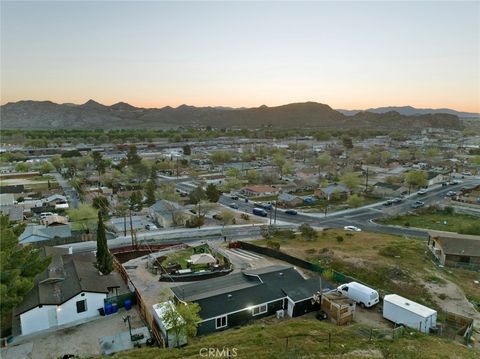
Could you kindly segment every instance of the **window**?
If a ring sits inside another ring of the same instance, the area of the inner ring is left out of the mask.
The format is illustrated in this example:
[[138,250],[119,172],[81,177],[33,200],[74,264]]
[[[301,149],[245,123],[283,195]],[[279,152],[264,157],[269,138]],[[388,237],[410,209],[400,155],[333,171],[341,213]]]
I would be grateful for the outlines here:
[[254,316],[268,312],[267,311],[267,305],[265,304],[263,305],[257,306],[253,308],[252,313],[253,317]]
[[219,329],[227,326],[227,316],[224,316],[216,318],[216,329]]
[[81,313],[86,311],[87,309],[86,300],[80,300],[82,301],[77,301],[76,304],[77,309],[77,313]]

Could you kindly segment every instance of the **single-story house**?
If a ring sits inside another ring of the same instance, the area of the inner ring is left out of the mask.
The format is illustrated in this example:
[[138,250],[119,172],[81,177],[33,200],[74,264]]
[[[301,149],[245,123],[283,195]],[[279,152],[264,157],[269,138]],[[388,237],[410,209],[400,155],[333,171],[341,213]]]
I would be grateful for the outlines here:
[[14,314],[19,317],[22,336],[60,326],[72,325],[88,318],[92,318],[100,315],[99,309],[104,307],[104,300],[108,297],[129,293],[129,291],[119,274],[114,272],[108,275],[99,275],[98,270],[94,267],[95,257],[93,253],[86,253],[66,254],[63,248],[43,247],[43,256],[52,256],[52,260],[47,270],[36,276],[33,289],[25,295],[24,299],[14,310]]
[[11,193],[4,193],[0,194],[0,207],[7,206],[13,206],[14,204],[14,195]]
[[28,224],[25,228],[24,232],[19,237],[20,244],[24,244],[28,243],[37,242],[54,239],[55,238],[69,238],[72,236],[70,224],[65,224],[47,227],[46,225]]
[[130,221],[129,215],[124,217],[115,217],[110,219],[107,223],[108,228],[112,230],[115,233],[123,235],[125,228],[128,234],[132,229],[136,231],[141,231],[145,230],[147,225],[151,223],[145,218],[141,216],[132,216]]
[[249,197],[271,196],[276,195],[280,192],[277,188],[267,185],[252,185],[250,186],[245,187],[240,191],[244,194]]
[[46,197],[43,201],[43,202],[51,205],[67,203],[67,199],[66,196],[58,194],[53,194],[53,195]]
[[320,291],[320,282],[319,278],[304,279],[295,268],[282,265],[276,265],[258,269],[248,270],[202,281],[177,286],[172,288],[176,302],[197,302],[201,309],[199,313],[201,320],[198,327],[198,334],[202,335],[248,323],[253,319],[273,315],[281,311],[291,317],[299,316],[319,308],[319,303],[312,303],[313,296]]
[[162,199],[158,201],[149,208],[149,214],[161,227],[166,228],[174,226],[180,226],[185,224],[186,220],[191,217],[183,207],[178,204],[178,203]]
[[334,183],[325,187],[318,188],[314,191],[314,195],[319,198],[330,200],[332,196],[334,193],[338,193],[339,196],[344,197],[348,197],[350,191],[344,186],[343,185]]
[[427,174],[427,182],[428,186],[430,186],[446,181],[448,177],[445,173],[443,173],[428,171]]
[[48,227],[55,226],[64,225],[68,223],[68,219],[66,217],[55,214],[47,216],[43,219],[43,224],[44,224]]
[[480,236],[476,235],[471,235],[459,234],[451,232],[435,231],[429,231],[428,247],[439,262],[442,265],[454,267],[459,267],[467,269],[480,270]]
[[385,197],[392,196],[396,196],[400,195],[404,188],[400,185],[387,183],[385,182],[376,182],[373,186],[373,193],[382,196],[387,196]]
[[8,216],[10,221],[13,222],[18,222],[23,220],[24,218],[23,212],[23,208],[19,206],[1,206],[0,209],[0,213],[2,213],[2,215],[6,215]]
[[304,201],[301,197],[293,195],[286,193],[280,193],[278,197],[278,202],[279,206],[288,207],[294,207],[303,204]]

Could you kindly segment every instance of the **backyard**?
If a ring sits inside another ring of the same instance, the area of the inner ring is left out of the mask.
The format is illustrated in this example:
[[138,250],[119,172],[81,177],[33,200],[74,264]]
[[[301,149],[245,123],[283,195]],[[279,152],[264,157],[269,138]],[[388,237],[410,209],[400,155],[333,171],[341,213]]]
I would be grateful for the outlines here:
[[194,254],[199,254],[203,253],[210,254],[215,258],[221,267],[225,262],[225,258],[219,253],[215,251],[212,251],[210,247],[206,244],[198,246],[194,247],[190,247],[173,252],[164,258],[161,264],[163,268],[170,268],[175,266],[180,269],[186,269],[190,268],[193,271],[197,271],[204,270],[210,268],[210,264],[190,264],[190,257]]

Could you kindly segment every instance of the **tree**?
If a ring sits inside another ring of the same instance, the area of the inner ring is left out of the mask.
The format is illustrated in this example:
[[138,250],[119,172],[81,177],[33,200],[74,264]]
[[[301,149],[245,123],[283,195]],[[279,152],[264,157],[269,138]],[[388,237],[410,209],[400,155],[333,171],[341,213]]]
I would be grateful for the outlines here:
[[97,209],[101,212],[103,216],[107,216],[109,211],[110,205],[109,201],[108,200],[105,196],[96,196],[92,201],[92,206]]
[[204,189],[200,185],[190,192],[189,197],[189,203],[192,204],[197,204],[202,200],[206,199],[208,197],[207,196]]
[[405,149],[401,149],[399,153],[399,159],[404,162],[409,161],[411,159],[412,155],[410,151]]
[[348,198],[347,202],[349,206],[349,207],[354,208],[360,207],[363,201],[362,200],[358,195],[354,194]]
[[352,192],[360,185],[360,179],[356,173],[350,172],[351,173],[346,173],[341,176],[340,182],[343,184]]
[[110,274],[113,270],[113,259],[108,247],[105,228],[102,217],[101,212],[99,212],[98,215],[97,240],[97,248],[96,257],[97,261],[96,263],[96,267],[102,274],[106,275]]
[[126,159],[128,165],[132,165],[137,164],[141,162],[141,157],[138,155],[136,146],[135,145],[131,145],[129,148]]
[[106,165],[105,161],[103,158],[101,153],[97,151],[93,151],[91,155],[92,157],[93,163],[95,167],[99,174],[99,175],[105,173]]
[[156,184],[154,180],[149,180],[146,185],[145,190],[146,204],[149,206],[153,205],[156,201],[155,190],[156,192]]
[[198,303],[186,303],[180,302],[175,306],[170,302],[165,302],[166,309],[163,315],[163,319],[166,325],[173,332],[176,341],[174,345],[178,347],[180,344],[180,339],[183,337],[192,337],[196,336],[198,324],[201,320],[199,313],[201,309]]
[[182,149],[183,150],[183,154],[187,156],[190,156],[191,154],[191,149],[190,145],[186,144],[188,145],[184,145]]
[[77,209],[72,208],[67,211],[69,217],[72,222],[76,222],[71,226],[75,229],[94,228],[96,219],[98,215],[97,211],[94,207],[84,203],[81,203]]
[[33,288],[35,275],[44,272],[50,263],[50,257],[41,257],[41,251],[29,245],[25,246],[19,246],[18,236],[25,230],[23,225],[12,226],[7,216],[0,216],[0,307],[2,330],[7,329],[10,324],[11,316],[10,314],[14,307],[21,303],[28,292]]
[[28,172],[30,169],[30,164],[26,162],[20,162],[22,163],[18,163],[15,167],[15,171],[20,172]]
[[316,237],[316,232],[309,224],[305,223],[304,223],[298,227],[302,235],[305,239],[312,239]]
[[227,209],[225,209],[221,211],[221,215],[223,223],[226,225],[231,224],[235,218],[235,214],[231,211]]
[[277,168],[278,169],[280,178],[284,177],[283,176],[283,166],[284,166],[286,161],[284,156],[282,154],[278,153],[273,156],[272,161],[273,163]]
[[211,183],[207,186],[206,191],[206,196],[209,201],[213,203],[217,203],[220,198],[221,193],[218,189],[214,184]]
[[341,138],[343,146],[348,150],[353,148],[353,142],[351,137],[345,135]]
[[407,173],[406,172],[405,178],[405,182],[409,187],[409,192],[411,188],[412,187],[421,187],[426,185],[427,183],[427,173],[424,171],[418,170],[414,170]]
[[142,192],[138,191],[133,191],[135,192],[132,192],[129,198],[129,206],[131,210],[138,211],[142,209],[142,205],[143,197]]
[[55,171],[55,169],[54,165],[49,162],[45,162],[41,164],[39,168],[39,172],[42,174],[51,173],[49,172]]

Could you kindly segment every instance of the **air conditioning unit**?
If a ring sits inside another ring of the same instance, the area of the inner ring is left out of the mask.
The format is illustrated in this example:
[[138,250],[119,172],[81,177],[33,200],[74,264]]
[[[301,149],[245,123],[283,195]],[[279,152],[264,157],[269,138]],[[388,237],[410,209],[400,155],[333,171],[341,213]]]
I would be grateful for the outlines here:
[[279,310],[277,311],[276,312],[276,317],[277,319],[281,319],[284,318],[284,310]]

